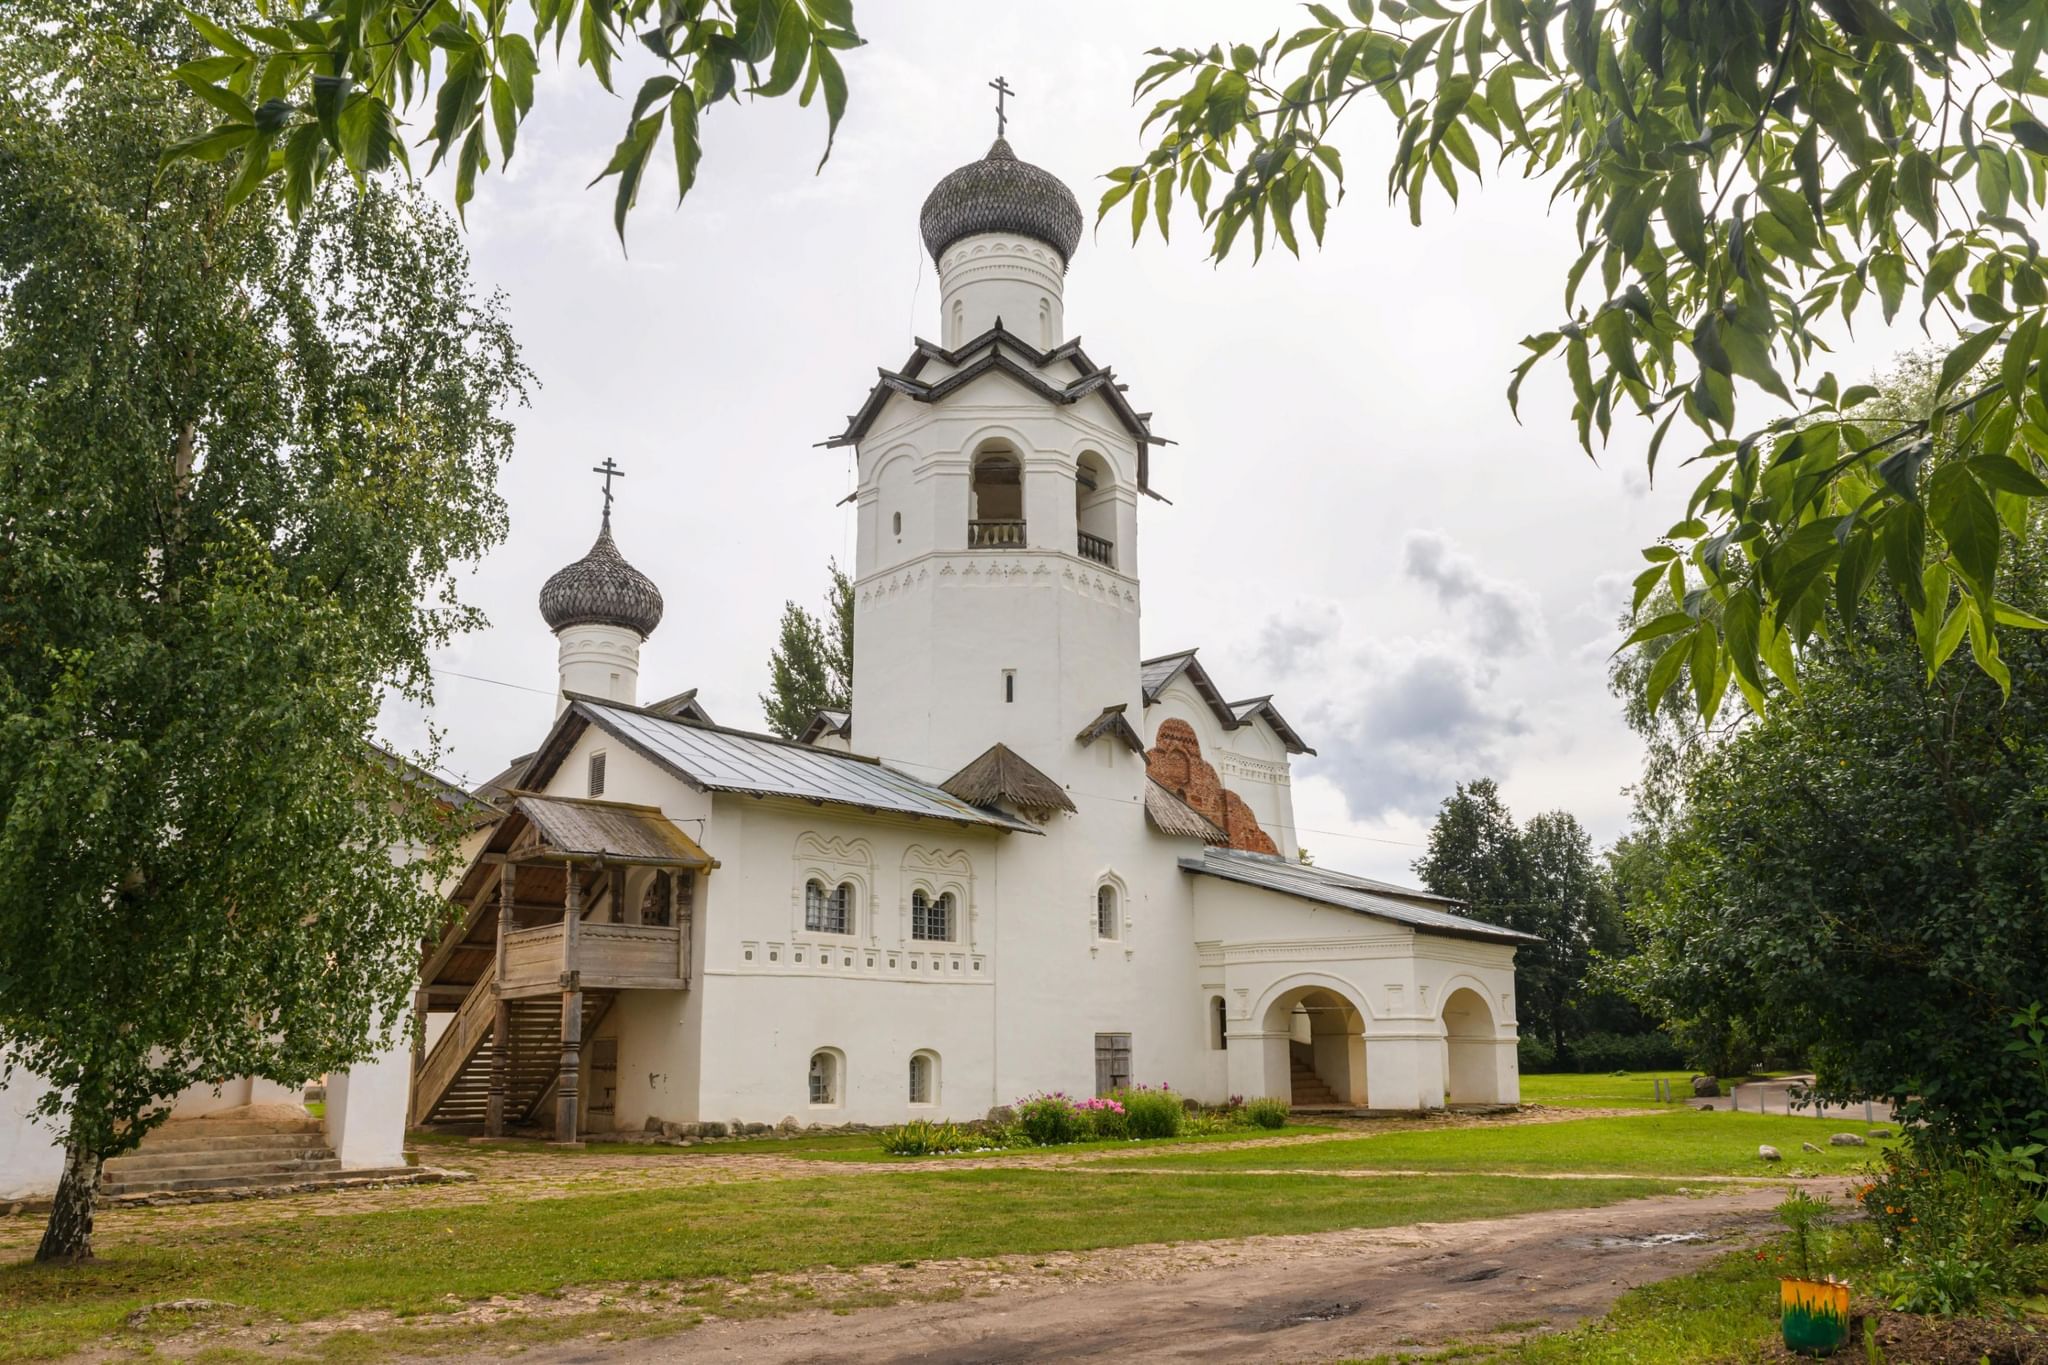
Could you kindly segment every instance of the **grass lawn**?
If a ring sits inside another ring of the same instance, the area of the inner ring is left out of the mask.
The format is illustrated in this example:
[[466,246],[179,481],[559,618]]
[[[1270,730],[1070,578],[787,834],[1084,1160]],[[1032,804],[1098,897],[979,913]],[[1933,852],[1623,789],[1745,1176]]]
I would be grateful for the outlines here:
[[1684,1099],[1691,1098],[1689,1072],[1635,1071],[1623,1073],[1557,1074],[1525,1074],[1520,1077],[1520,1099],[1525,1103],[1561,1107],[1662,1109],[1674,1106],[1654,1099],[1655,1082],[1660,1079],[1672,1082],[1672,1093]]
[[[1335,1126],[1292,1123],[1280,1130],[1249,1128],[1163,1139],[1083,1142],[1043,1148],[1015,1147],[988,1152],[955,1152],[940,1158],[898,1158],[881,1151],[879,1134],[823,1134],[713,1141],[686,1148],[667,1144],[614,1142],[589,1142],[582,1150],[589,1154],[667,1156],[685,1160],[700,1156],[777,1156],[829,1162],[880,1162],[970,1158],[990,1156],[1025,1157],[1110,1150],[1139,1151],[1190,1144],[1242,1141],[1261,1138],[1327,1134],[1339,1131]],[[420,1149],[427,1164],[433,1164],[432,1150],[473,1154],[492,1151],[563,1153],[540,1140],[510,1140],[475,1145],[465,1138],[417,1132],[408,1135],[407,1143]]]
[[733,1183],[300,1219],[195,1224],[185,1210],[151,1210],[102,1227],[100,1259],[76,1270],[45,1268],[23,1261],[0,1265],[0,1360],[50,1358],[110,1336],[115,1344],[147,1345],[121,1326],[136,1307],[177,1298],[207,1298],[240,1306],[237,1320],[302,1320],[370,1308],[430,1316],[491,1294],[550,1293],[573,1285],[652,1281],[1072,1249],[1503,1216],[1546,1209],[1591,1206],[1671,1191],[1666,1181],[1556,1182],[1477,1177],[1334,1181],[1278,1177],[1191,1175],[1140,1180],[1115,1175],[1014,1169],[903,1173],[884,1182],[864,1176]]
[[[1617,1173],[1657,1176],[1847,1174],[1871,1162],[1890,1141],[1873,1138],[1865,1148],[1829,1148],[1827,1137],[1837,1131],[1862,1131],[1862,1124],[1681,1109],[1666,1113],[1527,1124],[1411,1130],[1296,1146],[1166,1154],[1109,1163],[1180,1169],[1336,1170],[1375,1169],[1549,1173]],[[1758,1145],[1776,1145],[1785,1160],[1770,1165],[1757,1158]],[[1818,1154],[1800,1150],[1804,1140],[1822,1147]]]

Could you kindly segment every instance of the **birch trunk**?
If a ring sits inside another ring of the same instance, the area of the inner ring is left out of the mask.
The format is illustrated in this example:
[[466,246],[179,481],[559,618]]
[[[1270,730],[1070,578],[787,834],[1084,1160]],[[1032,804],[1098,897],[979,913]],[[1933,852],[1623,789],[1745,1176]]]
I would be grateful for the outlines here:
[[67,1142],[65,1163],[44,1236],[34,1259],[40,1263],[75,1264],[92,1258],[95,1203],[102,1162],[100,1153],[73,1140]]

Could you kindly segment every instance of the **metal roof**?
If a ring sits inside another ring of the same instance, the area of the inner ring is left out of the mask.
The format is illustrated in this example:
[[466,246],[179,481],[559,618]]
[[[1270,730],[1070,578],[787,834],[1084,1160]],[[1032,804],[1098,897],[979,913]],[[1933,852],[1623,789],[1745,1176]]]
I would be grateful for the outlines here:
[[1011,830],[1033,831],[1030,825],[969,804],[936,787],[869,759],[773,738],[700,725],[586,697],[572,697],[569,710],[616,737],[702,790],[785,798]]
[[653,806],[517,792],[507,795],[511,810],[528,821],[551,854],[636,864],[708,868],[714,864],[707,854]]
[[1185,871],[1222,878],[1279,893],[1397,922],[1424,933],[1510,944],[1540,942],[1536,936],[1413,903],[1408,898],[1458,904],[1447,898],[1261,854],[1212,847],[1199,857],[1181,858],[1178,865]]
[[1315,754],[1272,705],[1271,694],[1235,702],[1227,701],[1197,657],[1197,650],[1190,649],[1141,661],[1141,695],[1145,705],[1153,705],[1170,682],[1184,673],[1225,731],[1250,724],[1254,717],[1263,717],[1290,753]]

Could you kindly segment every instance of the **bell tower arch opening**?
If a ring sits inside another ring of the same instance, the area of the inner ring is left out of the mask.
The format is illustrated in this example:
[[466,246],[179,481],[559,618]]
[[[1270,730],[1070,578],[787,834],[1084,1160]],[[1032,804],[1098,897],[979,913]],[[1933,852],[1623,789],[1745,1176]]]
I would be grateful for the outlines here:
[[1022,460],[1012,445],[999,440],[986,443],[972,457],[969,502],[969,548],[1020,548],[1026,544]]

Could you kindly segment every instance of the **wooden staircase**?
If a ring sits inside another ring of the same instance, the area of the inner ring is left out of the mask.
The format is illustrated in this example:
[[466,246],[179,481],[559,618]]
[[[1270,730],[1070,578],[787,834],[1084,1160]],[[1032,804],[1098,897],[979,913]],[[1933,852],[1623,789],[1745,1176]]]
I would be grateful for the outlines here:
[[[494,975],[488,970],[475,986],[415,1078],[413,1107],[414,1123],[436,1126],[474,1125],[480,1128],[487,1121],[493,1061],[492,1031],[497,1003]],[[546,1102],[555,1092],[561,1056],[561,1004],[559,996],[534,996],[507,1001],[510,1026],[510,1063],[507,1075],[505,1121],[510,1126],[548,1119]],[[585,1047],[612,1003],[613,993],[584,991],[582,1035]]]
[[1291,1056],[1291,1104],[1297,1108],[1344,1108],[1344,1102],[1315,1072],[1312,1067],[1298,1056]]

